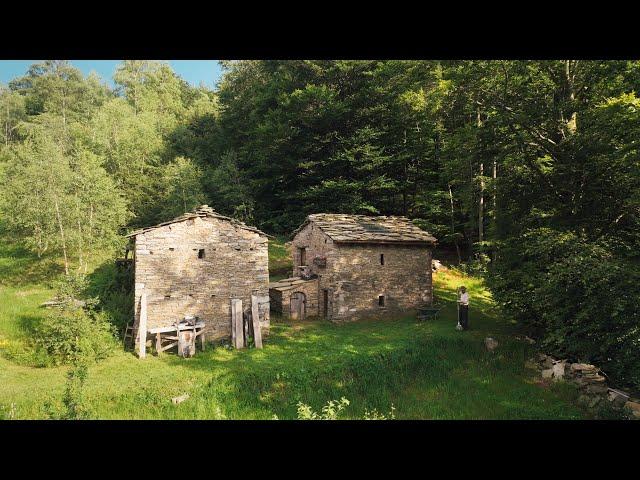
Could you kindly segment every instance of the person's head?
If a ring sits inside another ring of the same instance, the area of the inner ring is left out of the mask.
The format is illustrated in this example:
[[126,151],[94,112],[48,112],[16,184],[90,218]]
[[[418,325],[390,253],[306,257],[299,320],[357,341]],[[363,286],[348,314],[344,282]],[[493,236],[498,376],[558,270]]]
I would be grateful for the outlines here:
[[461,293],[465,293],[466,292],[466,288],[465,286],[461,286],[460,289]]

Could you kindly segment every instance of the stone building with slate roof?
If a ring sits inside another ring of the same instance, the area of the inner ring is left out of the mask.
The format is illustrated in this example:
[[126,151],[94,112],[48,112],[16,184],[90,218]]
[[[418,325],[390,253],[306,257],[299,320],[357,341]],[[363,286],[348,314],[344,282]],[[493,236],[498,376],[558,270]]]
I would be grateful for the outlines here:
[[273,309],[283,315],[298,318],[317,316],[336,321],[396,313],[400,310],[407,311],[432,302],[432,252],[437,240],[404,217],[350,215],[340,214],[313,214],[296,230],[292,241],[293,277],[270,284],[270,297]]
[[[134,329],[137,333],[140,314],[140,302],[142,291],[146,292],[147,304],[147,328],[169,327],[186,316],[196,316],[206,324],[205,331],[207,340],[231,336],[231,299],[242,299],[244,311],[251,312],[251,294],[267,296],[269,279],[268,264],[268,236],[259,230],[236,220],[216,213],[206,204],[193,211],[161,224],[140,229],[129,234],[130,242],[129,250],[134,252],[135,302],[135,314]],[[260,320],[262,329],[268,331],[268,315]]]

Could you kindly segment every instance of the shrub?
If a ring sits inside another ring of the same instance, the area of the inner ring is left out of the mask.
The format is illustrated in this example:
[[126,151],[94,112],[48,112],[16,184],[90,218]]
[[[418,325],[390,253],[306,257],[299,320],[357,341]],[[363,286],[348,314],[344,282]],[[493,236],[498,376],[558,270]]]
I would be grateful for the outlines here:
[[618,382],[634,387],[640,387],[640,319],[637,290],[640,283],[640,269],[637,263],[620,253],[616,245],[603,239],[593,242],[573,232],[540,228],[528,232],[520,238],[509,241],[500,251],[499,261],[490,271],[488,280],[494,296],[503,309],[530,329],[530,333],[540,337],[548,353],[576,360],[595,363]]
[[81,361],[96,361],[107,357],[115,347],[115,327],[110,323],[108,314],[103,311],[96,310],[97,299],[79,300],[80,292],[86,289],[86,279],[81,276],[68,276],[59,283],[57,291],[57,298],[62,302],[60,307],[52,309],[35,329],[34,340],[37,346],[46,352],[54,364],[66,364]]
[[36,330],[34,339],[37,345],[46,351],[55,365],[72,363],[77,357],[83,357],[92,360],[99,360],[107,357],[115,347],[115,336],[114,328],[108,320],[105,313],[92,311],[88,312],[80,307],[67,307],[60,309],[56,309],[45,317]]
[[[328,401],[326,405],[321,408],[321,413],[315,412],[312,407],[302,402],[297,403],[298,420],[337,420],[340,415],[351,402],[343,396],[339,401],[335,400]],[[395,409],[392,404],[390,412],[386,415],[379,412],[374,408],[373,410],[365,410],[363,420],[386,420],[395,419]],[[274,420],[278,417],[274,415]]]

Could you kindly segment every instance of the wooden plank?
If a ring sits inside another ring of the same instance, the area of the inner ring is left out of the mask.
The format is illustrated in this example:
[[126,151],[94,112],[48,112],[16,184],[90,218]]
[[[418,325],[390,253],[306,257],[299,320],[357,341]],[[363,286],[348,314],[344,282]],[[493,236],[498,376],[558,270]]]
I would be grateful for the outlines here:
[[140,305],[139,334],[139,358],[146,358],[146,349],[147,327],[147,295],[144,290],[141,295],[140,301]]
[[157,332],[159,333],[156,333],[156,351],[158,354],[161,353],[162,349],[162,344],[161,333]]
[[245,347],[244,335],[242,299],[231,299],[232,321],[232,340],[235,348],[240,349]]
[[258,297],[255,295],[251,295],[252,309],[252,320],[254,341],[255,347],[260,349],[263,348],[262,341],[262,337],[259,318],[259,312]]
[[[148,330],[148,333],[153,334],[158,333],[177,332],[175,325],[171,326],[163,327],[158,327]],[[180,324],[180,330],[190,329],[194,328],[192,326],[185,324]],[[200,321],[196,323],[196,328],[205,328],[205,322]]]

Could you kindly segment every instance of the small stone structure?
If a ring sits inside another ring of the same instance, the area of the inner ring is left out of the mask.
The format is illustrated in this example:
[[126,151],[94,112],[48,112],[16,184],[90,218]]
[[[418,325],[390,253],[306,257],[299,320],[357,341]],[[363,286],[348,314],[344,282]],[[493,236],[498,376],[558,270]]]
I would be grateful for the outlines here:
[[[170,221],[129,233],[132,244],[130,248],[134,253],[135,301],[134,331],[138,332],[142,297],[144,292],[146,302],[147,329],[171,326],[186,316],[196,316],[205,323],[205,334],[207,339],[220,339],[231,337],[231,299],[242,299],[244,315],[251,316],[251,294],[265,296],[268,292],[268,236],[259,230],[236,220],[218,214],[204,204],[191,213],[187,213]],[[268,312],[260,317],[260,325],[264,334],[268,333],[269,317]]]
[[316,278],[306,280],[301,277],[292,277],[269,284],[269,290],[270,302],[272,310],[283,316],[287,317],[293,320],[303,320],[307,318],[317,317],[320,314],[318,293],[319,289],[318,279]]
[[[291,295],[298,291],[306,295],[305,315],[315,315],[335,321],[352,320],[370,315],[381,316],[411,310],[421,305],[432,303],[432,251],[437,239],[416,226],[406,217],[352,215],[340,214],[313,214],[295,231],[291,245],[294,267],[293,276],[288,285],[277,283],[271,285],[270,294],[276,310],[289,317],[291,310]],[[297,277],[311,278],[306,280]]]

